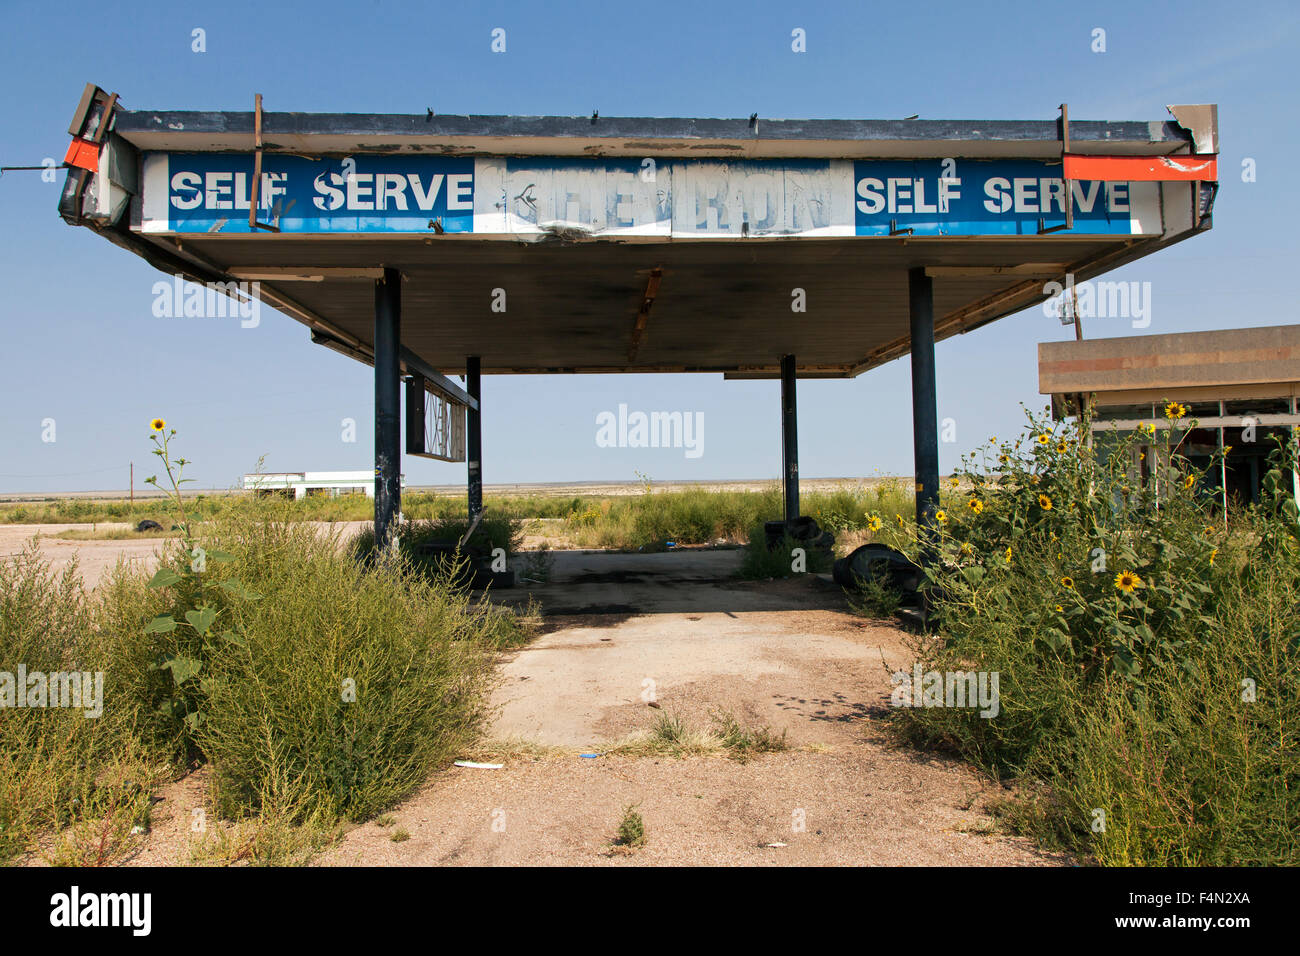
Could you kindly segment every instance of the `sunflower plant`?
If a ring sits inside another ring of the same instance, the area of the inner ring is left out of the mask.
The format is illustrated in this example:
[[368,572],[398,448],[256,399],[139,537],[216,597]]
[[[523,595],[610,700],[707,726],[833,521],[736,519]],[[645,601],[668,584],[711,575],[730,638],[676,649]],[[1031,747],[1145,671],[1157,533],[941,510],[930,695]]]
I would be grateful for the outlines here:
[[[1296,689],[1300,684],[1300,517],[1294,501],[1294,474],[1300,454],[1295,437],[1275,441],[1260,503],[1222,513],[1220,499],[1178,450],[1193,422],[1185,406],[1170,402],[1163,423],[1128,434],[1102,433],[1082,444],[1083,428],[1032,415],[1022,438],[992,443],[962,462],[969,485],[983,508],[949,508],[949,521],[929,540],[909,526],[896,532],[904,550],[917,557],[932,540],[927,586],[938,617],[938,634],[915,638],[916,660],[924,671],[986,671],[1000,674],[999,714],[991,720],[969,707],[902,708],[894,714],[897,731],[914,743],[955,751],[1002,779],[1019,777],[1029,783],[1005,817],[1014,829],[1107,865],[1296,864]],[[1096,807],[1107,807],[1108,828],[1094,829]],[[1137,444],[1151,452],[1142,465]]]
[[1186,409],[1174,408],[1164,458],[1181,478],[1163,482],[1159,500],[1152,484],[1135,488],[1129,470],[1132,443],[1152,441],[1147,431],[1088,447],[1079,426],[1027,412],[1027,426],[1020,438],[991,443],[963,458],[957,474],[971,490],[962,506],[943,511],[928,545],[911,523],[896,530],[895,544],[916,558],[931,548],[926,582],[945,629],[956,637],[999,620],[1014,622],[1043,653],[1071,659],[1087,672],[1114,672],[1140,684],[1144,667],[1183,660],[1209,615],[1214,555],[1220,542],[1194,474],[1176,452],[1181,430],[1196,424],[1183,421]]
[[235,561],[234,556],[224,551],[204,548],[196,538],[180,487],[194,480],[183,477],[184,468],[191,463],[182,457],[172,458],[170,443],[177,433],[158,417],[151,422],[152,453],[161,460],[167,484],[154,475],[144,480],[166,494],[181,534],[178,550],[165,560],[146,586],[159,593],[164,611],[155,615],[144,627],[145,633],[154,636],[159,645],[151,669],[159,675],[154,704],[156,711],[179,722],[187,751],[195,750],[194,735],[203,720],[204,666],[212,643],[218,640],[246,648],[246,641],[235,629],[219,627],[226,601],[231,596],[254,601],[261,597],[245,588],[236,578],[219,570]]

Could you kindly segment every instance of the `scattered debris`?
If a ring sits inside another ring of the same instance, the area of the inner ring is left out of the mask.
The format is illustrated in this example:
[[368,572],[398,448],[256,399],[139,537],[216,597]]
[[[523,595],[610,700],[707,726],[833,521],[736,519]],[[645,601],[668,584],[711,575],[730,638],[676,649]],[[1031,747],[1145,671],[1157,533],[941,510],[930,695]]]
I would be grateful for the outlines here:
[[921,569],[908,557],[895,549],[875,543],[861,546],[847,556],[836,561],[833,567],[833,579],[843,588],[854,589],[863,581],[877,581],[904,595],[914,596],[921,584]]
[[482,763],[462,760],[454,761],[454,766],[475,769],[502,769],[504,765],[502,764]]
[[834,557],[833,547],[836,538],[831,532],[823,530],[811,516],[801,516],[788,521],[782,519],[764,522],[764,530],[766,546],[769,552],[783,549],[788,538],[806,548],[818,550],[830,558]]

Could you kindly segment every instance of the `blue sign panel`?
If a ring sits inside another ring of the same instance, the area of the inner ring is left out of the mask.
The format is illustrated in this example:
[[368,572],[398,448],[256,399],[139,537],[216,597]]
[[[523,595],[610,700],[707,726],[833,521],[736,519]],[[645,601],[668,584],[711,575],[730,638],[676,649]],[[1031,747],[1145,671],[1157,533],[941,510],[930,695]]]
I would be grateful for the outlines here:
[[[533,239],[550,234],[622,239],[832,238],[858,236],[1016,236],[1059,235],[1068,199],[1073,206],[1073,235],[1157,235],[1164,229],[1158,183],[1073,182],[1066,188],[1059,163],[1024,160],[716,160],[535,157],[519,158],[412,155],[363,155],[321,160],[266,153],[258,191],[258,220],[288,233],[470,233],[484,238]],[[247,233],[254,160],[248,153],[145,154],[143,195],[138,229],[162,233]]]
[[[264,156],[258,199],[258,221],[272,224],[287,232],[429,232],[436,220],[445,232],[470,232],[473,228],[474,161],[470,158],[418,156],[363,156],[316,160],[275,154]],[[166,222],[171,232],[250,232],[248,217],[254,158],[250,155],[203,153],[151,157],[146,161],[164,161],[166,181]]]
[[[1061,164],[1007,160],[991,161],[938,159],[911,161],[854,161],[855,234],[872,237],[910,228],[918,236],[1003,235],[1038,235],[1041,223],[1048,227],[1064,224],[1066,193]],[[1071,182],[1070,197],[1074,207],[1074,234],[1129,234],[1132,230],[1132,211],[1129,183]]]

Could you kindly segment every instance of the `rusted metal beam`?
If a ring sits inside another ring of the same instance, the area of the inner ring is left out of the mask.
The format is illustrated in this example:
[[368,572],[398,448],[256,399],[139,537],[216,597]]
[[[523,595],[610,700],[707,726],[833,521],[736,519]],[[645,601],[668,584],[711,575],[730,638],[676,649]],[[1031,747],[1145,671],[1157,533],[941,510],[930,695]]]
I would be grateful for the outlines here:
[[[1065,210],[1065,224],[1066,230],[1073,229],[1073,210],[1072,179],[1067,172],[1063,177],[1063,190]],[[1062,153],[1063,159],[1070,151],[1069,105],[1063,102],[1060,106],[1062,133]]]
[[924,266],[927,275],[933,278],[1036,278],[1051,279],[1062,275],[1068,268],[1067,262],[1041,262],[1039,263],[1025,263],[1007,266]]
[[263,141],[262,133],[263,123],[262,96],[259,92],[255,97],[254,146],[254,168],[250,192],[249,221],[250,230],[256,231],[260,229],[272,232],[280,232],[277,226],[259,221],[257,215],[262,169]]
[[230,266],[225,271],[230,275],[241,280],[319,282],[329,279],[364,279],[375,280],[383,277],[383,267],[321,267],[300,266],[288,267],[238,266]]
[[451,403],[463,406],[472,411],[478,411],[478,397],[463,389],[444,376],[414,353],[409,347],[401,346],[399,350],[399,359],[404,370],[420,374],[425,378],[425,389],[439,395]]

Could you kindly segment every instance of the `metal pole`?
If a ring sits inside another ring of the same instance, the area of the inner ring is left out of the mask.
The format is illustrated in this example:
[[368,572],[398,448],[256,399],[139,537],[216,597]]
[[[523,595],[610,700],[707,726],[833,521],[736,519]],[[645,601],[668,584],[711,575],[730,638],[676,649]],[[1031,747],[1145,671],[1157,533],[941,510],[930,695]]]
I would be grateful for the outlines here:
[[784,517],[787,524],[799,517],[799,491],[795,355],[784,355],[780,361],[782,436]]
[[916,520],[923,537],[932,538],[936,527],[935,513],[939,505],[938,429],[934,348],[933,283],[923,267],[909,270],[910,343],[916,508]]
[[479,408],[466,410],[466,453],[468,469],[468,515],[472,525],[482,513],[481,422],[481,361],[479,356],[471,356],[467,358],[466,381],[466,389],[471,397],[479,403]]
[[[1221,425],[1216,429],[1217,435],[1217,446],[1220,457],[1220,469],[1221,497],[1223,509],[1223,518],[1225,530],[1228,526],[1228,500],[1225,441],[1225,427]],[[1224,416],[1225,410],[1224,402],[1220,401],[1218,411],[1221,420]]]
[[377,550],[386,549],[390,543],[392,522],[400,510],[400,481],[401,459],[400,436],[400,369],[399,365],[401,298],[401,274],[397,269],[385,268],[383,279],[375,281],[374,361],[375,389],[375,546]]

